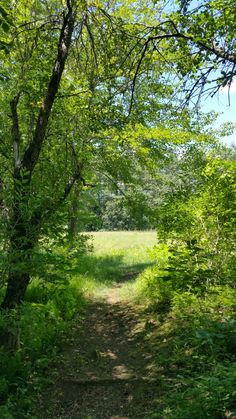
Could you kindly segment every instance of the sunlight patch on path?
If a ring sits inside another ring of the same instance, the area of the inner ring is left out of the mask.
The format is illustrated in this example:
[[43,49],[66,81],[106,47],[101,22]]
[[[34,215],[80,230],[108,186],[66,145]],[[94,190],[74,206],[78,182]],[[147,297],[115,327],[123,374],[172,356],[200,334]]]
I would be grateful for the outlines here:
[[[158,393],[159,383],[152,373],[152,355],[144,342],[144,322],[140,321],[139,314],[122,295],[122,285],[118,286],[114,285],[101,291],[91,299],[90,307],[84,319],[75,326],[71,341],[65,349],[61,356],[61,367],[58,373],[58,379],[52,390],[49,402],[50,409],[47,410],[47,419],[57,417],[63,419],[111,419],[148,418],[148,413],[154,394]],[[57,411],[57,416],[53,412]]]

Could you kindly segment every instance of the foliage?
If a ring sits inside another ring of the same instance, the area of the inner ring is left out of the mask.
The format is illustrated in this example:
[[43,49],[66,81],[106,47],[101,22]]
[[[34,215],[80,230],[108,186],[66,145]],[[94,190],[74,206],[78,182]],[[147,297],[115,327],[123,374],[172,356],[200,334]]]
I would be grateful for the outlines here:
[[48,374],[49,369],[63,344],[76,316],[80,316],[86,306],[83,291],[84,284],[78,278],[74,279],[70,273],[70,280],[66,271],[67,278],[62,281],[63,271],[60,278],[52,278],[47,282],[43,279],[34,279],[27,290],[26,301],[20,309],[12,311],[8,314],[0,313],[0,337],[5,341],[4,334],[11,332],[12,336],[16,342],[15,352],[7,352],[1,345],[0,406],[1,417],[31,417],[33,407],[37,401],[37,394],[53,380]]
[[185,56],[185,66],[182,60],[179,62],[178,69],[182,75],[189,73],[190,77],[185,86],[185,90],[188,85],[192,96],[200,95],[205,91],[213,96],[222,87],[227,86],[230,93],[230,88],[235,75],[235,43],[234,28],[235,22],[231,11],[235,10],[235,3],[231,0],[203,0],[197,5],[192,1],[179,1],[180,9],[172,16],[175,22],[181,29],[188,39],[188,44],[184,48],[181,41],[178,48],[182,59],[184,50],[188,55],[187,61]]
[[154,220],[154,213],[153,209],[155,205],[156,182],[150,175],[143,173],[141,184],[119,182],[119,185],[107,185],[101,184],[99,188],[88,193],[83,202],[79,204],[78,217],[78,221],[79,229],[88,231],[107,230],[105,231],[124,230],[147,230],[153,229],[155,224]]
[[149,417],[158,418],[164,417],[173,418],[207,418],[234,417],[236,411],[235,398],[235,329],[236,325],[235,310],[235,255],[234,251],[235,235],[235,155],[234,150],[216,149],[207,153],[200,161],[199,171],[194,164],[192,173],[187,179],[183,176],[185,167],[189,169],[189,159],[183,156],[176,174],[175,188],[165,188],[163,200],[157,211],[159,215],[158,234],[160,242],[154,248],[151,253],[155,263],[140,275],[137,282],[137,297],[152,313],[159,326],[152,331],[147,331],[147,338],[156,350],[156,368],[162,372],[163,381],[162,385],[163,393],[160,399],[156,401],[156,413]]
[[[235,50],[235,20],[234,16],[235,6],[234,0],[202,0],[197,3],[193,0],[178,0],[174,4],[164,3],[160,20],[159,15],[160,1],[153,0],[154,6],[153,20],[149,23],[149,29],[142,37],[142,52],[140,56],[138,70],[142,67],[144,60],[146,56],[164,57],[169,66],[165,74],[167,82],[172,78],[179,81],[179,89],[175,89],[175,96],[178,91],[184,103],[191,101],[198,106],[203,96],[214,96],[222,87],[227,87],[229,92],[235,76],[235,65],[236,61]],[[137,76],[133,82],[136,84]]]
[[[163,200],[166,203],[171,200],[171,193],[178,188],[184,189],[183,196],[188,194],[191,190],[197,186],[200,180],[200,169],[205,167],[207,159],[207,153],[216,147],[216,143],[210,143],[211,139],[207,140],[199,134],[196,138],[199,142],[192,141],[185,143],[183,139],[178,137],[173,144],[163,142],[162,144],[154,142],[150,146],[150,151],[144,148],[138,151],[142,154],[142,159],[145,159],[145,168],[137,161],[129,178],[113,180],[112,184],[107,184],[107,180],[104,176],[99,179],[96,187],[91,190],[84,191],[82,198],[78,204],[78,225],[80,230],[115,230],[119,229],[128,230],[136,229],[140,230],[153,229],[157,227],[162,228],[162,223],[167,229],[166,220],[161,213],[163,206]],[[186,219],[180,227],[180,220],[178,220],[179,228],[183,228],[187,229]]]
[[[11,46],[11,40],[9,36],[10,28],[11,30],[13,26],[13,22],[10,15],[8,8],[6,8],[6,4],[4,4],[1,0],[0,5],[0,50],[4,51],[5,53],[9,53],[9,49]],[[3,75],[0,76],[3,77]]]
[[199,418],[214,418],[233,417],[235,413],[235,385],[236,381],[235,370],[235,291],[228,287],[212,287],[205,299],[189,292],[175,293],[170,312],[164,316],[158,315],[159,323],[159,329],[146,335],[156,352],[156,367],[162,376],[162,393],[156,403],[156,413],[149,417],[156,418],[166,417],[171,418]]
[[[162,222],[162,227],[159,234],[174,239],[180,240],[188,245],[188,247],[195,247],[200,256],[204,253],[215,280],[221,283],[226,282],[233,284],[235,255],[233,250],[235,239],[235,181],[235,159],[219,157],[210,158],[202,172],[198,187],[191,193],[186,195],[185,191],[179,191],[174,195],[170,196],[167,204],[164,208],[165,213],[161,216]],[[184,192],[186,197],[183,199]],[[196,253],[195,258],[197,262]]]

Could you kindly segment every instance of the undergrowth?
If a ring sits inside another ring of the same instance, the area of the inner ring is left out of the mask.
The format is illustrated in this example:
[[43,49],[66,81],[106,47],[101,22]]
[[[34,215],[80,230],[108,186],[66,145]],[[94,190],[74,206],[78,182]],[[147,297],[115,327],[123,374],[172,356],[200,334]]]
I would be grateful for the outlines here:
[[0,352],[0,369],[1,373],[0,382],[0,418],[11,418],[32,417],[32,408],[36,402],[37,394],[41,391],[43,387],[49,383],[52,377],[48,376],[48,371],[52,371],[52,367],[58,352],[62,346],[76,314],[81,316],[85,306],[85,300],[82,291],[79,286],[76,287],[68,282],[60,285],[45,284],[35,280],[29,288],[27,295],[27,300],[20,309],[9,314],[1,314],[0,319],[0,323],[1,335],[6,330],[11,330],[12,335],[15,339],[16,343],[15,351],[12,353],[1,347]]
[[[125,239],[120,232],[108,233],[109,238],[117,244],[108,252],[107,247],[107,236],[105,232],[95,234],[94,243],[95,252],[91,252],[92,248],[91,240],[87,247],[85,239],[72,249],[65,245],[52,247],[52,242],[36,250],[34,257],[34,269],[32,273],[33,279],[27,290],[25,302],[18,310],[12,310],[10,314],[0,313],[0,418],[8,419],[19,418],[35,418],[41,416],[34,416],[35,409],[40,412],[40,408],[34,409],[38,402],[38,396],[49,383],[53,381],[56,368],[57,355],[68,337],[74,321],[78,322],[86,309],[87,296],[99,288],[119,281],[124,273],[132,271],[138,273],[151,262],[143,249],[142,233],[125,232]],[[12,352],[6,351],[2,344],[6,339],[5,334],[10,332],[14,347]],[[147,245],[155,240],[155,233],[146,233]],[[132,242],[133,246],[128,250],[127,245]]]
[[196,249],[191,249],[178,247],[178,252],[166,245],[161,245],[154,250],[153,255],[156,259],[156,264],[143,272],[138,279],[136,286],[138,300],[153,318],[155,327],[146,330],[145,337],[152,346],[155,357],[155,366],[156,372],[161,378],[161,396],[154,401],[155,409],[150,414],[149,418],[188,419],[201,419],[208,418],[215,419],[236,417],[236,291],[231,284],[216,284],[214,270],[210,271],[204,258],[203,251],[199,249],[201,264],[195,259]]
[[60,350],[75,318],[81,316],[86,306],[86,302],[84,294],[84,284],[81,277],[76,275],[76,266],[78,258],[86,251],[68,252],[68,247],[56,247],[48,252],[45,248],[38,249],[35,253],[34,275],[27,291],[24,303],[19,308],[6,313],[2,312],[0,314],[0,417],[4,419],[33,417],[32,410],[37,400],[37,394],[50,382],[53,364],[57,354]]

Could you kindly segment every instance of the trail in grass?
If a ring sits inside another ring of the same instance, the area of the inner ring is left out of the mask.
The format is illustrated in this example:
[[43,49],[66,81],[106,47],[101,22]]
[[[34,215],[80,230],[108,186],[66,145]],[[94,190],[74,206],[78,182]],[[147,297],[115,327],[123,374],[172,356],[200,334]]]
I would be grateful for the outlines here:
[[[58,367],[58,378],[50,390],[50,396],[47,395],[44,410],[45,414],[40,417],[48,418],[114,419],[137,418],[151,418],[152,401],[158,396],[159,387],[158,378],[154,375],[152,356],[151,352],[145,342],[143,333],[145,322],[141,321],[139,313],[122,295],[123,282],[106,288],[90,300],[90,304],[85,317],[76,324],[71,334],[71,339],[61,355]],[[127,280],[130,275],[124,276],[122,280]]]

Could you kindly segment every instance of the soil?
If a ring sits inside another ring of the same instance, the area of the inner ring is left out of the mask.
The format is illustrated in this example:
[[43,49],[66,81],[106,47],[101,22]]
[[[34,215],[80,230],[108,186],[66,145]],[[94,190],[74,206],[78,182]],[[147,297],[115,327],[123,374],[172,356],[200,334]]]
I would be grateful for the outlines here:
[[122,284],[115,284],[90,300],[89,306],[83,319],[78,319],[73,328],[69,341],[60,356],[57,367],[57,379],[44,397],[41,418],[104,419],[151,418],[153,404],[159,393],[159,382],[155,372],[152,353],[145,340],[145,329],[147,320],[143,320],[137,309],[121,296]]

